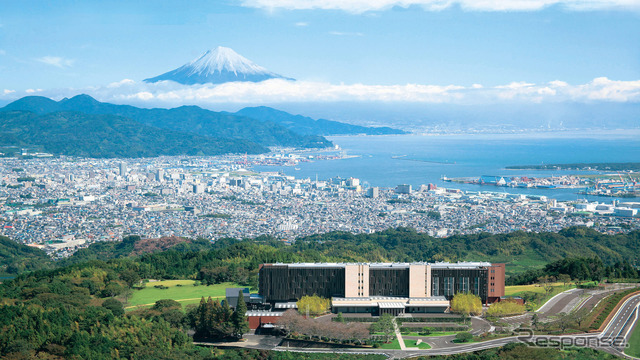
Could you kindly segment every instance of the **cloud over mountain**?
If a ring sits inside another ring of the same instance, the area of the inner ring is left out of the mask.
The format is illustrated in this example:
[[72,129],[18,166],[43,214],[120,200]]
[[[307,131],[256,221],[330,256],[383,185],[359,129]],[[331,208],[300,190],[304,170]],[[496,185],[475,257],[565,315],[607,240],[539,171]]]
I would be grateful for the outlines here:
[[[183,85],[170,81],[162,81],[155,83],[140,82],[128,79],[106,85],[82,89],[58,89],[38,90],[38,94],[55,98],[69,97],[81,93],[86,93],[102,101],[121,103],[131,103],[152,106],[173,106],[187,104],[195,104],[205,106],[211,104],[248,104],[253,105],[277,103],[316,102],[390,102],[477,104],[482,103],[519,103],[562,102],[566,101],[579,102],[605,101],[612,102],[640,102],[640,80],[630,81],[612,80],[601,76],[585,84],[572,85],[562,81],[556,81],[540,84],[518,82],[497,86],[486,86],[475,84],[469,86],[413,84],[394,85],[340,84],[306,81],[293,81],[281,79],[272,79],[260,82],[230,82],[222,84]],[[27,95],[24,91],[6,92],[0,94],[0,99],[11,100]]]

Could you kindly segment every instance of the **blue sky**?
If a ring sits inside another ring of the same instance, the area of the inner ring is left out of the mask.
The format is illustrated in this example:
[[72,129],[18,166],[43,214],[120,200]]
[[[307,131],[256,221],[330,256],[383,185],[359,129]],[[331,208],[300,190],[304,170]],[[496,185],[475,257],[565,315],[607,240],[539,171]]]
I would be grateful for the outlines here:
[[[640,102],[640,5],[638,0],[591,1],[567,0],[456,1],[434,0],[291,0],[153,1],[0,1],[0,99],[7,100],[34,93],[57,97],[71,95],[75,92],[89,92],[106,100],[161,100],[160,93],[175,103],[194,101],[193,89],[144,88],[140,81],[175,68],[219,45],[226,46],[270,70],[299,80],[299,84],[273,84],[231,89],[244,103],[260,102],[276,91],[282,102],[292,93],[291,101],[337,101],[331,94],[345,94],[346,99],[361,100],[371,95],[387,101],[462,101],[473,91],[473,100],[527,98],[540,101],[554,96],[558,101],[582,99]],[[212,102],[234,101],[218,95],[223,89],[205,89]],[[316,94],[320,91],[326,95],[322,98],[304,97],[300,93]],[[422,86],[416,91],[406,84]]]

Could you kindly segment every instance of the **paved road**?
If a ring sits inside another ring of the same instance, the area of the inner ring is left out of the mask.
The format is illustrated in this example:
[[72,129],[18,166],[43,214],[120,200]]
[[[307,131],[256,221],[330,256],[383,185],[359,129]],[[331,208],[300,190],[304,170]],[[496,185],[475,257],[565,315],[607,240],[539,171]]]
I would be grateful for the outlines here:
[[596,348],[622,357],[631,358],[621,352],[640,316],[640,295],[635,295],[627,300],[620,308],[602,333],[552,336],[535,335],[523,333],[519,336],[515,336],[471,344],[452,344],[449,337],[435,338],[428,341],[434,348],[427,350],[409,350],[405,351],[397,350],[357,350],[344,352],[371,353],[383,353],[392,358],[401,358],[431,355],[446,355],[470,352],[503,346],[510,343],[519,342],[524,342],[543,347],[562,347],[579,346]]
[[[433,349],[425,350],[410,349],[404,350],[355,349],[300,349],[300,351],[307,352],[342,353],[385,354],[392,359],[396,359],[429,355],[446,355],[470,352],[503,346],[510,343],[523,342],[543,347],[561,347],[578,346],[596,348],[626,358],[631,358],[623,353],[624,346],[631,335],[632,330],[640,318],[640,294],[631,297],[623,303],[603,332],[586,334],[550,336],[536,335],[525,333],[519,335],[476,343],[464,344],[456,344],[452,342],[454,336],[423,338],[423,340],[431,345]],[[602,292],[596,293],[585,301],[575,303],[575,298],[579,295],[577,291],[571,291],[569,297],[565,294],[554,299],[551,303],[545,304],[544,314],[549,314],[567,306],[573,301],[575,307],[593,306],[606,294]],[[263,337],[253,335],[248,337],[248,341],[240,346],[251,348],[285,351],[296,351],[296,349],[278,347],[276,342],[278,338],[272,337]],[[473,318],[473,329],[481,331],[491,326],[482,319]],[[232,344],[223,344],[228,346]]]
[[607,326],[599,336],[600,339],[611,344],[611,347],[619,351],[623,351],[623,347],[628,341],[634,327],[637,323],[638,319],[640,316],[640,294],[631,297],[624,302]]
[[581,289],[571,289],[560,293],[553,297],[542,306],[536,311],[541,314],[546,316],[558,314],[565,311],[567,307],[574,303],[584,294],[585,290]]

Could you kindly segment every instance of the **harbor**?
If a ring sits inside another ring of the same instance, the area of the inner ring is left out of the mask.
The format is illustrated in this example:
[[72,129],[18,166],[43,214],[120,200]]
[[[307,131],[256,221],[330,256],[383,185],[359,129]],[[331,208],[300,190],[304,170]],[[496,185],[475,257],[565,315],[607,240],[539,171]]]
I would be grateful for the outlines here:
[[626,178],[619,174],[611,174],[592,176],[583,176],[567,175],[543,177],[511,176],[513,177],[505,176],[483,175],[479,177],[461,177],[451,178],[444,176],[440,180],[448,182],[486,186],[493,186],[515,188],[542,189],[580,189],[577,194],[585,195],[628,198],[640,197],[640,185],[637,177],[630,173],[626,173]]

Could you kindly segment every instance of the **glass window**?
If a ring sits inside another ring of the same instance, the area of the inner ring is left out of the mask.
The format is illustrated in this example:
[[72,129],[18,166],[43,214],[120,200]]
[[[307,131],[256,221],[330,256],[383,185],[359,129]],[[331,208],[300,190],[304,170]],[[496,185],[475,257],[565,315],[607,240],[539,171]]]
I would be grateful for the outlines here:
[[434,277],[432,280],[432,296],[439,296],[439,279],[438,277]]

